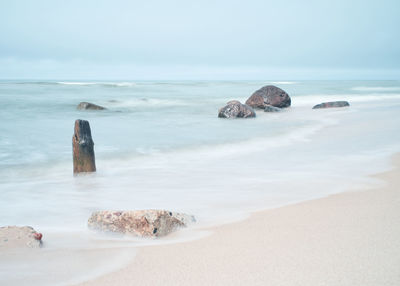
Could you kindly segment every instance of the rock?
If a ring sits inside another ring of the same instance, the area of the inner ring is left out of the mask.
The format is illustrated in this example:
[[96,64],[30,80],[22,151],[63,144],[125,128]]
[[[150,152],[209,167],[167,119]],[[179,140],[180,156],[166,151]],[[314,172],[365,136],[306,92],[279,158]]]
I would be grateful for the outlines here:
[[250,106],[242,104],[238,101],[234,100],[233,101],[229,101],[226,106],[219,109],[218,113],[218,117],[223,118],[248,118],[255,117],[256,115],[255,111]]
[[86,102],[81,102],[77,107],[78,110],[106,110],[106,108],[92,103]]
[[266,105],[270,105],[276,107],[283,108],[291,106],[291,100],[288,94],[284,91],[276,86],[269,85],[263,87],[252,94],[246,102],[246,104],[254,108],[259,108],[264,109]]
[[176,213],[164,210],[138,210],[136,211],[99,211],[92,214],[88,221],[88,226],[90,229],[132,235],[142,237],[157,237],[166,235],[180,227],[184,227],[193,222],[195,222],[195,217],[180,213]]
[[4,227],[0,227],[0,249],[11,248],[38,248],[42,246],[42,234],[35,231],[32,227],[28,226],[19,227],[17,226],[8,226]]
[[275,107],[270,105],[266,105],[264,109],[264,112],[281,112],[282,110],[282,108]]
[[334,108],[350,106],[350,104],[346,101],[336,101],[332,102],[327,102],[315,105],[313,108],[313,109],[328,108]]
[[90,126],[88,121],[79,119],[75,121],[74,134],[72,139],[73,151],[73,173],[90,172],[96,172],[95,160],[94,147],[94,143],[92,139]]
[[41,233],[34,233],[34,235],[33,235],[35,239],[41,241],[41,240],[43,236]]

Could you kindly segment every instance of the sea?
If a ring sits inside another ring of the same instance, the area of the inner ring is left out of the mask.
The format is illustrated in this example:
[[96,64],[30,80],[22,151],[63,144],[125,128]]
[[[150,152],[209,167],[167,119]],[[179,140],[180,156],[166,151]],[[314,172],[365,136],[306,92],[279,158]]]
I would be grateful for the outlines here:
[[[5,252],[0,249],[0,285],[70,285],[117,269],[134,258],[138,248],[144,245],[176,242],[199,238],[211,234],[203,228],[246,219],[254,211],[269,209],[348,191],[359,191],[383,185],[382,181],[370,176],[391,169],[391,156],[400,150],[400,81],[103,81],[16,81],[0,81],[0,226],[13,225],[30,225],[43,234],[43,248],[36,252]],[[100,210],[135,210],[140,209],[162,209],[193,214],[198,223],[168,238],[154,240],[103,235],[87,230],[87,220],[92,212]],[[256,110],[257,118],[239,119],[218,118],[218,110],[231,100],[245,101],[254,91],[266,85],[275,85],[286,91],[291,97],[292,106],[279,113],[270,113]],[[89,120],[96,158],[97,173],[74,177],[72,161],[72,136],[75,119]],[[350,107],[325,109],[311,109],[315,105],[323,102],[345,100],[350,103]],[[106,107],[106,110],[76,110],[79,102],[89,102]]]

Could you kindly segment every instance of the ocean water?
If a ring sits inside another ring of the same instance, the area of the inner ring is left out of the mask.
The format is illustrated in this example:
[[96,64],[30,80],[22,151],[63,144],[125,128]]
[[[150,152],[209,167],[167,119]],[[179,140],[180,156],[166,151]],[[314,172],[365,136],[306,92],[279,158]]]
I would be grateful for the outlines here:
[[[83,264],[69,272],[67,276],[56,276],[45,282],[41,271],[28,264],[21,264],[18,255],[13,255],[15,263],[0,264],[0,281],[22,286],[23,281],[37,281],[45,285],[56,285],[87,278],[89,267],[97,275],[134,256],[134,250],[128,255],[117,251],[107,254],[113,265],[104,264],[96,255],[84,262],[82,250],[117,249],[152,243],[165,243],[177,240],[196,238],[195,230],[201,227],[245,218],[252,211],[284,205],[345,191],[369,188],[383,183],[367,175],[390,169],[390,155],[400,151],[400,81],[223,81],[156,81],[115,82],[49,81],[0,81],[0,225],[30,225],[44,234],[46,248],[42,248],[42,262],[50,260],[57,265],[68,265],[78,257]],[[155,241],[102,237],[87,230],[86,224],[91,212],[105,209],[124,210],[159,208],[194,214],[198,221],[197,226],[171,239],[163,239]],[[230,100],[237,99],[243,102],[257,89],[268,84],[274,84],[288,92],[292,99],[292,106],[281,113],[265,113],[259,110],[255,119],[221,119],[217,117],[218,109]],[[97,172],[91,175],[74,177],[72,173],[72,136],[75,119],[87,119],[90,123],[95,147]],[[335,100],[348,100],[351,106],[347,108],[312,110],[314,104]],[[82,100],[108,107],[103,111],[80,111],[75,108]],[[27,273],[23,280],[14,274],[18,271]]]

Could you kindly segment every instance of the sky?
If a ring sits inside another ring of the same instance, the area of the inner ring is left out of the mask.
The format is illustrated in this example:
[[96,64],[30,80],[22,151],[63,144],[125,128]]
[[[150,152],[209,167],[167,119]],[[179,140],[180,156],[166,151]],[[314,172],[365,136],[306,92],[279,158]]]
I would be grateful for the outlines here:
[[239,1],[233,0],[204,0],[200,1],[182,0],[130,0],[97,1],[19,0],[0,0],[0,79],[163,79],[350,79],[400,79],[400,0],[394,0],[338,0],[334,1],[254,0]]

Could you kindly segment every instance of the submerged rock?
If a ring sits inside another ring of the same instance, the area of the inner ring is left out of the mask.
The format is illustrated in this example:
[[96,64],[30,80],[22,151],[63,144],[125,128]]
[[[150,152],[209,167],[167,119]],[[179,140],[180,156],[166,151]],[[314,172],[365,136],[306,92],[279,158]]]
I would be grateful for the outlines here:
[[254,108],[259,108],[264,109],[266,105],[282,108],[289,107],[291,104],[291,100],[288,94],[283,90],[277,87],[272,85],[268,85],[263,87],[252,94],[246,102],[246,104]]
[[106,108],[92,103],[86,102],[81,102],[77,107],[78,110],[105,110]]
[[0,249],[11,248],[38,248],[42,246],[42,234],[35,231],[32,227],[28,226],[19,227],[17,226],[8,226],[4,227],[0,227]]
[[282,110],[282,108],[275,107],[270,105],[266,105],[264,109],[264,112],[281,112]]
[[313,107],[313,109],[330,108],[334,108],[350,106],[350,104],[346,101],[336,101],[332,102],[327,102],[318,104]]
[[218,117],[223,118],[248,118],[255,117],[256,115],[255,111],[250,106],[242,104],[238,101],[234,100],[228,102],[227,105],[219,109],[218,113]]
[[180,213],[176,213],[165,210],[138,210],[136,211],[99,211],[92,214],[88,221],[88,226],[90,229],[132,235],[142,237],[157,237],[166,235],[180,227],[184,227],[193,222],[195,222],[195,218],[192,216]]

